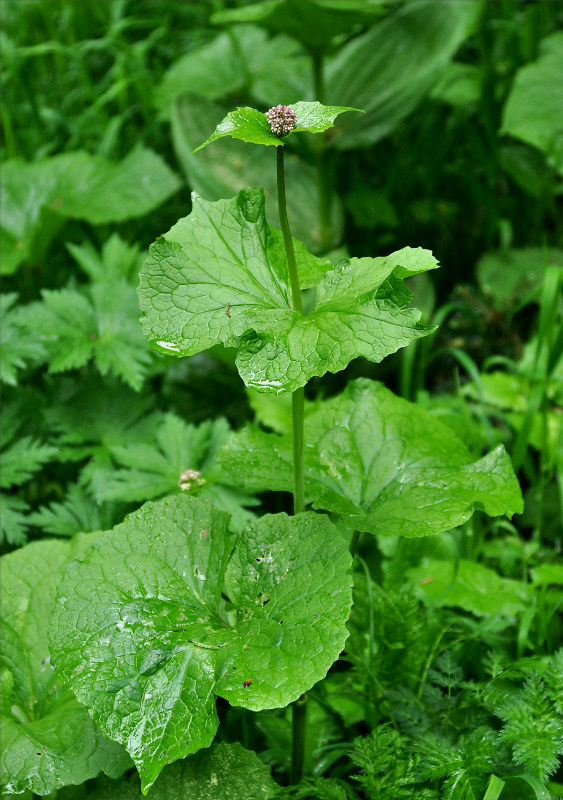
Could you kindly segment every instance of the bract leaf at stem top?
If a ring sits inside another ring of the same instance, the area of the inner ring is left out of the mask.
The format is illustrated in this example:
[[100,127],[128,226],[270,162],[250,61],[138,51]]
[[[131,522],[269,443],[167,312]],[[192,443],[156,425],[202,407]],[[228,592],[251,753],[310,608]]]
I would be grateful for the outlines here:
[[327,517],[308,512],[291,518],[284,514],[267,515],[248,526],[238,538],[227,530],[229,516],[196,497],[177,496],[146,504],[110,532],[103,534],[82,561],[73,562],[63,576],[50,630],[54,664],[98,724],[113,739],[123,744],[134,760],[146,792],[166,765],[210,745],[217,729],[216,695],[251,710],[284,707],[321,680],[340,653],[348,634],[345,624],[351,607],[350,558],[346,544]]
[[347,111],[360,111],[360,109],[342,106],[326,106],[318,102],[307,102],[301,101],[287,106],[295,115],[296,120],[293,128],[281,137],[273,132],[265,114],[253,108],[247,107],[241,107],[229,113],[219,124],[216,129],[207,140],[194,150],[196,152],[217,139],[227,136],[257,144],[278,146],[284,144],[284,139],[293,133],[300,132],[320,133],[334,126],[334,120],[341,114]]
[[[475,462],[462,441],[430,413],[394,395],[381,384],[363,378],[350,383],[341,395],[323,402],[322,406],[307,417],[305,448],[305,497],[315,507],[337,513],[350,528],[385,536],[417,537],[446,531],[467,521],[477,508],[492,516],[522,513],[522,495],[508,455],[502,445]],[[290,491],[292,486],[292,458],[291,435],[268,434],[253,426],[249,426],[232,436],[221,457],[222,465],[251,489]]]

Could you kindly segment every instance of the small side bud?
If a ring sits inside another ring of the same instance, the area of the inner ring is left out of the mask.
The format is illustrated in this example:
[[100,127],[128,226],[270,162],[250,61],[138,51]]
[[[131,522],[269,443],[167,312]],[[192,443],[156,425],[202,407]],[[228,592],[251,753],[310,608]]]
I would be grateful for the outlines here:
[[200,488],[206,484],[206,480],[201,477],[201,473],[192,469],[187,469],[181,473],[178,483],[179,488],[183,491],[190,491],[194,489]]
[[269,109],[266,113],[266,117],[271,129],[274,134],[281,137],[294,129],[297,121],[295,112],[288,105],[278,105]]

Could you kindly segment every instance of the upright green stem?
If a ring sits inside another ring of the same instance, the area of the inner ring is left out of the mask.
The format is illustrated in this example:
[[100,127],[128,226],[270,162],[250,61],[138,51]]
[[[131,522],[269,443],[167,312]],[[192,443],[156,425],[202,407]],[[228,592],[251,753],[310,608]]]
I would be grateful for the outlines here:
[[[300,313],[304,313],[294,248],[287,216],[284,162],[284,146],[277,146],[277,181],[279,220],[284,242],[290,280],[293,309]],[[305,506],[304,493],[304,389],[300,388],[292,393],[292,403],[293,478],[294,515],[304,511]],[[291,778],[293,783],[298,783],[303,775],[305,756],[306,734],[306,693],[293,704],[293,744]]]
[[288,265],[292,296],[293,309],[303,314],[303,307],[299,282],[295,253],[287,215],[285,184],[284,155],[284,145],[277,146],[277,181],[278,207],[280,226],[283,236],[284,244]]
[[[303,306],[293,242],[287,217],[284,163],[284,147],[280,145],[277,149],[277,179],[278,203],[280,226],[283,236],[289,272],[292,296],[292,306],[297,311],[303,314]],[[304,495],[304,389],[300,388],[293,392],[292,397],[293,445],[294,515],[304,511],[305,506]]]

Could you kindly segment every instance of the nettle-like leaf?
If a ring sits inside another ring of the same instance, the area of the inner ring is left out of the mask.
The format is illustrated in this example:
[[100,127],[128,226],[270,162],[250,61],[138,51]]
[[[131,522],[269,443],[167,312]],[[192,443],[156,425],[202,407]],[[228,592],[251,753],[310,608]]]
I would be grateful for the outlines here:
[[218,726],[215,696],[254,711],[288,705],[322,678],[341,651],[348,634],[345,625],[351,604],[350,559],[345,542],[327,518],[310,513],[289,517],[284,514],[266,516],[251,524],[238,539],[228,531],[228,516],[199,498],[178,496],[145,505],[95,544],[82,561],[73,563],[64,573],[50,630],[53,662],[107,736],[124,744],[140,772],[144,792],[151,786],[165,765],[210,745]]
[[[450,429],[426,411],[398,397],[377,382],[361,379],[350,383],[341,395],[324,402],[321,408],[307,417],[305,431],[305,497],[314,507],[336,512],[349,527],[385,536],[398,535],[414,537],[437,533],[461,525],[478,508],[492,516],[522,512],[523,504],[520,489],[507,454],[502,446],[475,462],[465,446]],[[265,433],[252,425],[231,437],[221,457],[223,466],[244,485],[255,490],[292,491],[292,454],[291,437]]]
[[117,278],[136,279],[144,257],[138,245],[130,245],[122,239],[118,234],[114,233],[105,242],[100,252],[88,241],[80,245],[67,242],[66,246],[74,259],[89,276],[93,282],[113,281]]
[[287,262],[279,241],[281,234],[265,224],[263,190],[245,188],[234,199],[210,203],[195,197],[193,212],[152,245],[138,289],[145,333],[159,351],[184,357],[205,350],[220,341],[227,346],[238,346],[237,367],[246,385],[264,391],[292,391],[306,384],[311,377],[341,370],[355,357],[362,356],[376,362],[434,329],[420,323],[420,311],[404,308],[413,298],[401,279],[437,267],[437,263],[428,250],[405,248],[384,258],[354,258],[326,271],[326,260],[304,255],[304,245],[297,246],[297,263],[306,265],[304,286],[318,283],[316,307],[309,316],[291,309]]
[[[216,129],[194,152],[223,137],[227,136],[247,142],[269,146],[284,146],[284,140],[273,132],[265,113],[250,107],[242,107],[228,113],[226,117],[219,123]],[[287,106],[294,112],[296,120],[294,127],[284,135],[284,139],[296,132],[320,133],[334,126],[335,119],[341,114],[348,111],[360,111],[360,109],[342,106],[326,106],[318,102],[305,102],[301,101]]]
[[2,325],[0,329],[0,381],[12,385],[17,385],[17,372],[31,364],[38,363],[45,359],[46,353],[44,346],[33,331],[25,327],[22,323],[20,308],[14,308],[17,301],[17,293],[1,294],[0,303],[0,311],[2,319]]
[[[534,671],[526,680],[522,690],[518,693],[511,693],[494,708],[494,713],[503,720],[505,724],[499,736],[500,740],[512,746],[514,760],[532,775],[545,780],[557,770],[563,751],[563,718],[560,695],[551,694],[549,685]],[[561,672],[562,661],[559,656],[559,689],[563,683]],[[555,673],[557,665],[554,659],[548,678]]]
[[21,545],[25,543],[27,536],[28,521],[25,512],[28,512],[28,504],[23,500],[0,491],[0,542],[7,542],[12,545]]
[[107,740],[69,690],[62,688],[51,665],[47,637],[48,621],[55,602],[55,593],[62,566],[70,555],[69,543],[43,540],[1,558],[3,647],[0,659],[7,689],[3,690],[2,721],[2,753],[0,768],[2,788],[8,793],[19,794],[27,790],[44,796],[66,784],[79,784],[102,771],[115,779],[128,768],[131,762],[119,744]]
[[110,447],[111,456],[123,468],[108,473],[98,488],[98,494],[102,499],[141,502],[183,492],[201,495],[220,509],[231,514],[233,530],[239,531],[255,516],[243,506],[257,505],[258,501],[236,488],[231,479],[217,464],[216,455],[231,433],[226,419],[208,420],[197,427],[186,423],[174,414],[166,414],[153,440]]
[[0,456],[0,484],[1,488],[7,488],[25,483],[35,473],[41,468],[44,463],[52,459],[57,452],[56,448],[40,443],[29,436],[23,436],[12,442],[6,449],[2,448]]
[[[214,744],[192,756],[165,768],[152,787],[150,793],[151,800],[180,800],[180,798],[192,798],[199,800],[268,800],[276,795],[278,787],[270,775],[270,770],[258,757],[255,753],[247,750],[237,742],[231,744],[222,742]],[[120,782],[89,795],[90,800],[142,800],[141,786],[138,778],[135,774],[127,783]]]
[[35,330],[39,339],[46,347],[50,357],[49,371],[55,373],[82,367],[93,358],[101,375],[112,373],[120,377],[136,390],[140,388],[151,360],[151,354],[147,348],[138,323],[138,309],[133,288],[124,281],[93,283],[84,294],[74,289],[42,290],[43,301],[26,306],[28,328]]
[[65,499],[61,502],[53,502],[40,508],[28,515],[26,522],[41,528],[44,532],[59,536],[71,537],[78,533],[105,530],[115,521],[107,504],[102,505],[96,502],[77,485],[73,485],[68,488]]

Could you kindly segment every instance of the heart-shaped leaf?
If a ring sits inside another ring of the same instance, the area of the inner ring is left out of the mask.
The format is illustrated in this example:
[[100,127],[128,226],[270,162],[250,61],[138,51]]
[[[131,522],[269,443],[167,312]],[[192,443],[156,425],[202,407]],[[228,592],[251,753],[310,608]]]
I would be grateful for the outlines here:
[[147,504],[99,540],[82,561],[73,563],[64,574],[51,627],[52,650],[57,667],[103,730],[126,747],[140,772],[144,791],[152,784],[165,765],[211,744],[218,724],[215,695],[253,710],[286,706],[319,681],[340,653],[348,634],[345,625],[351,604],[350,561],[345,542],[326,517],[308,513],[292,517],[282,514],[265,516],[248,527],[238,540],[228,530],[228,515],[195,497],[178,496]]
[[[475,463],[468,450],[452,431],[428,412],[396,396],[379,383],[361,379],[350,383],[341,395],[328,401],[307,417],[305,427],[305,496],[314,506],[337,513],[349,527],[376,534],[415,537],[441,532],[463,524],[478,507],[492,516],[522,512],[522,495],[509,458],[502,445]],[[222,463],[239,481],[256,490],[292,491],[292,437],[266,433],[253,426],[248,427],[231,437],[221,457]]]
[[187,357],[222,341],[226,346],[240,346],[237,365],[245,384],[263,391],[292,391],[306,384],[311,377],[341,370],[357,355],[376,362],[434,329],[419,323],[420,311],[404,308],[413,297],[401,280],[406,276],[438,267],[429,250],[405,248],[384,258],[354,258],[326,272],[326,260],[314,259],[300,243],[295,250],[299,268],[302,264],[307,286],[318,282],[316,309],[308,316],[291,309],[287,264],[278,233],[265,224],[264,197],[261,189],[243,189],[235,199],[211,203],[195,198],[192,214],[181,220],[152,246],[141,277],[139,291],[145,333],[159,351]]

